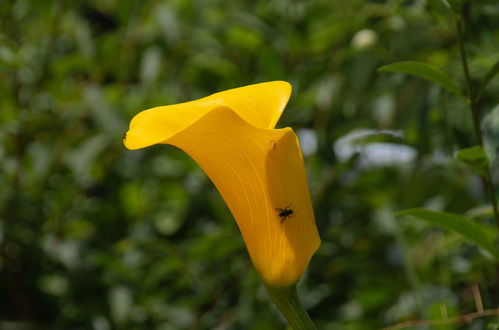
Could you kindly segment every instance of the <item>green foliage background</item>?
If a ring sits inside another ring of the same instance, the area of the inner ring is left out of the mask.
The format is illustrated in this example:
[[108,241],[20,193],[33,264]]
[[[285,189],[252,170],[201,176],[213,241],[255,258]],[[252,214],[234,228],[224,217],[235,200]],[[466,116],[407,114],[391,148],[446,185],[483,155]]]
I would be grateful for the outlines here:
[[[440,87],[408,75],[376,72],[377,67],[396,61],[419,60],[443,69],[463,85],[453,15],[445,1],[288,0],[52,1],[0,1],[0,329],[284,329],[285,324],[268,297],[250,262],[233,218],[209,180],[188,156],[168,145],[128,152],[121,143],[130,118],[146,108],[192,100],[221,90],[269,80],[287,80],[294,86],[292,98],[279,125],[294,127],[303,144],[318,226],[323,241],[299,287],[302,300],[319,329],[376,329],[406,320],[440,318],[444,306],[449,316],[475,311],[472,289],[477,284],[486,309],[499,307],[499,272],[489,256],[452,233],[439,230],[419,220],[394,216],[397,210],[420,206],[470,215],[485,224],[494,225],[479,176],[453,158],[456,150],[475,145],[469,110],[461,100]],[[465,21],[472,74],[478,80],[499,58],[499,5],[496,0],[482,0],[467,5]],[[499,139],[498,79],[493,80],[483,97],[484,130],[493,173],[497,179],[496,149]],[[497,329],[498,317],[477,319],[466,329]],[[437,329],[458,329],[456,324]]]

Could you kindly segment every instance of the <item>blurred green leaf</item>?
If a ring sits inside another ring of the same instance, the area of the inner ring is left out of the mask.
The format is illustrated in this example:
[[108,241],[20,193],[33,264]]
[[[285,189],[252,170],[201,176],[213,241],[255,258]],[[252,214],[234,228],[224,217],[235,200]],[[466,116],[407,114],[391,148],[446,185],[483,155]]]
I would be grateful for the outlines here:
[[455,157],[469,166],[475,171],[480,174],[486,176],[489,165],[489,161],[485,152],[481,146],[472,147],[460,150],[456,153]]
[[437,83],[446,88],[450,91],[459,96],[465,99],[465,97],[462,93],[460,89],[455,83],[450,76],[440,69],[429,64],[421,62],[409,61],[404,62],[398,62],[382,66],[383,67],[378,68],[378,72],[396,72],[405,73],[417,76]]
[[486,75],[480,86],[477,96],[477,99],[480,99],[484,91],[493,78],[499,73],[499,60],[494,64],[496,65],[492,66]]
[[413,208],[400,211],[395,214],[398,216],[410,216],[427,221],[442,228],[458,233],[471,242],[489,252],[494,256],[496,260],[499,260],[499,251],[495,246],[493,242],[497,235],[496,231],[492,236],[491,233],[491,229],[468,218],[460,215],[447,212],[435,211],[429,210],[422,208]]

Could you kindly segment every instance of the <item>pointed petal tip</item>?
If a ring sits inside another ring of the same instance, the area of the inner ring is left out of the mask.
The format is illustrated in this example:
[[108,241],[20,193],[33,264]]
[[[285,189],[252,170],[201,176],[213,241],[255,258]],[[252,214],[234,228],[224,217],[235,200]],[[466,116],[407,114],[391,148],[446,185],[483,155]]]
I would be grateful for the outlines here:
[[135,134],[133,130],[131,128],[130,130],[126,132],[123,138],[123,143],[125,147],[129,150],[136,150],[140,149],[159,143],[159,142],[147,140],[142,137],[140,136],[142,135]]

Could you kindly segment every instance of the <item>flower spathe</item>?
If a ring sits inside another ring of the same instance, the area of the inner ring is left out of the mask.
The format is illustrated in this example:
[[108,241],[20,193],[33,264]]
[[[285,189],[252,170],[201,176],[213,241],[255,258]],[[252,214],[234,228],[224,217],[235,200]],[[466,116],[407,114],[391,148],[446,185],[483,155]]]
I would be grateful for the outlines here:
[[[145,110],[134,117],[124,140],[125,146],[130,149],[137,149],[160,143],[173,145],[183,150],[197,162],[212,181],[226,202],[238,225],[253,263],[266,284],[272,286],[288,286],[298,281],[320,243],[310,199],[303,159],[296,135],[291,128],[274,129],[291,93],[291,86],[285,82],[278,81],[252,85],[225,91],[194,101]],[[282,216],[281,211],[288,209],[294,212],[288,216]]]

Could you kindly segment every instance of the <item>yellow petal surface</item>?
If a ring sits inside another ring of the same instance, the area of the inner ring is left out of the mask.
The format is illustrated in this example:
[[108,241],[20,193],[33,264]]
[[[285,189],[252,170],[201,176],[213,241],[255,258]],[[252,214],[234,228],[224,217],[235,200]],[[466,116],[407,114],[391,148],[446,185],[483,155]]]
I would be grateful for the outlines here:
[[[214,94],[204,98],[184,103],[153,108],[142,112],[133,118],[126,136],[125,145],[128,149],[140,149],[164,141],[192,124],[214,108],[222,106],[228,107],[237,113],[243,120],[256,127],[263,128],[273,128],[279,119],[290,96],[291,90],[291,85],[283,81],[273,81],[232,89]],[[137,134],[137,132],[147,132],[147,134]]]

